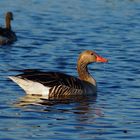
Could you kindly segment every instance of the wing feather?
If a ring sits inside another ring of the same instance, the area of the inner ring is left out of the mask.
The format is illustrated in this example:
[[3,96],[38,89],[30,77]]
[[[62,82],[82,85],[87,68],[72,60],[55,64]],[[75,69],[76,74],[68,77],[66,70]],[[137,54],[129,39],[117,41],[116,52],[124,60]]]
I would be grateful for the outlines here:
[[27,72],[27,71],[22,74],[21,74],[17,76],[23,79],[26,79],[31,80],[35,82],[38,82],[46,86],[51,87],[57,86],[59,85],[66,86],[72,88],[78,89],[82,89],[83,86],[81,85],[83,85],[81,80],[75,77],[65,74],[58,72],[45,72],[35,71],[37,70],[33,71],[30,70],[30,71]]

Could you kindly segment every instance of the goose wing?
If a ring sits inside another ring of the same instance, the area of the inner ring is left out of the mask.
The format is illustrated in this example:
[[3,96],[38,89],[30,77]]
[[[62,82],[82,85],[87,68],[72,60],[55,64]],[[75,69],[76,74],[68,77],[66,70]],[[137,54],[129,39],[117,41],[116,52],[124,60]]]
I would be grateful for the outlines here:
[[24,79],[30,80],[36,82],[38,82],[44,85],[45,86],[49,87],[60,86],[60,85],[63,86],[69,87],[75,89],[82,89],[83,87],[82,81],[79,79],[75,77],[65,74],[58,72],[41,72],[37,70],[25,70],[23,74],[17,75],[17,77]]

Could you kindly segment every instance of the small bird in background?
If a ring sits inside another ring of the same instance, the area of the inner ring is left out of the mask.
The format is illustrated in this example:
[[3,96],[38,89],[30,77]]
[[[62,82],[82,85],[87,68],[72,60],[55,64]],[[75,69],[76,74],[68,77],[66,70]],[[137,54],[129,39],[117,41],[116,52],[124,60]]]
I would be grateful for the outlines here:
[[16,34],[12,31],[11,24],[11,20],[13,20],[13,13],[12,12],[8,12],[6,13],[5,22],[5,28],[0,27],[0,45],[3,45],[10,44],[17,40]]

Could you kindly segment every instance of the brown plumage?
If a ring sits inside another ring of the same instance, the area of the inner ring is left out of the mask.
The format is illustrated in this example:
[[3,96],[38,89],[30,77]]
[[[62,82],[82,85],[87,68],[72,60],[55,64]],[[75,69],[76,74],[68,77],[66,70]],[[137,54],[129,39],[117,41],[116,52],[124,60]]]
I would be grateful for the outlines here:
[[[77,69],[79,76],[79,78],[69,75],[58,72],[42,72],[35,70],[23,70],[24,73],[16,76],[10,76],[9,78],[13,80],[15,82],[26,91],[27,94],[30,94],[45,95],[49,97],[47,98],[64,96],[75,95],[96,95],[96,82],[94,78],[92,78],[92,77],[88,71],[87,65],[94,62],[107,62],[107,59],[101,57],[94,52],[90,50],[87,50],[80,54],[77,64]],[[34,88],[31,87],[34,85]]]
[[17,40],[16,34],[12,31],[11,26],[11,20],[13,20],[13,16],[12,12],[7,12],[6,14],[5,21],[5,25],[6,23],[5,28],[0,27],[0,45],[3,45],[10,44]]

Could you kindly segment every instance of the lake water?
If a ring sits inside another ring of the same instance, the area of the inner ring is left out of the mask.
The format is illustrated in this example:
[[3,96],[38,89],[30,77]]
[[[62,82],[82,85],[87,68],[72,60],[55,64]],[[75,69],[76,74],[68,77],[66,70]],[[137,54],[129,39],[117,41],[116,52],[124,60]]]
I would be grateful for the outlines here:
[[[14,19],[11,26],[18,36],[18,41],[9,46],[4,46],[0,47],[0,140],[47,140],[79,140],[119,140],[123,139],[130,140],[140,140],[140,60],[140,0],[69,0],[31,0],[4,0],[0,2],[0,25],[4,25],[4,13],[7,11],[12,11],[14,15]],[[87,49],[94,50],[102,56],[109,59],[108,64],[93,64],[89,66],[90,71],[97,81],[98,85],[98,94],[97,98],[93,97],[89,97],[67,100],[55,100],[49,101],[45,99],[25,96],[25,92],[7,78],[8,75],[14,75],[18,74],[17,69],[42,69],[46,71],[61,71],[72,75],[77,76],[76,65],[77,58],[80,52]]]

